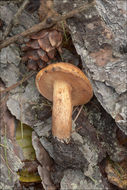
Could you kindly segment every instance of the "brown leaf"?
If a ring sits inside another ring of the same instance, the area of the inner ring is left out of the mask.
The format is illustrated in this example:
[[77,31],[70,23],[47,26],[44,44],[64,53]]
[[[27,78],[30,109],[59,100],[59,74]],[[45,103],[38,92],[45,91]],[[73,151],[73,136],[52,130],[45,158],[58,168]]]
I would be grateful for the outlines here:
[[120,163],[115,162],[111,161],[107,161],[106,165],[105,170],[107,174],[108,180],[113,184],[123,189],[127,189],[127,157],[125,160]]

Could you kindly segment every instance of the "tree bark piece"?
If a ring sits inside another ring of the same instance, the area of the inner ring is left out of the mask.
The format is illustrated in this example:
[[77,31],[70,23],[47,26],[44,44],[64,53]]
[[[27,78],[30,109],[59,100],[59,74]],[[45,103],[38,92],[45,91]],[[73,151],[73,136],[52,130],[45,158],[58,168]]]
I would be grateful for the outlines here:
[[4,33],[4,39],[7,37],[11,30],[13,26],[13,25],[17,25],[19,21],[19,18],[21,14],[29,2],[29,0],[24,0],[24,1],[20,7],[17,12],[14,16],[13,18],[8,25]]
[[[22,38],[23,37],[25,37],[39,31],[43,29],[45,29],[49,28],[53,26],[59,22],[68,19],[66,18],[74,17],[72,16],[78,13],[83,11],[84,10],[88,9],[88,7],[91,7],[93,3],[88,6],[87,4],[85,4],[81,7],[79,7],[75,10],[73,10],[66,14],[62,16],[55,16],[52,18],[46,17],[43,21],[38,24],[37,24],[30,28],[26,30],[21,33],[9,38],[10,39],[8,39],[4,41],[0,44],[0,49],[1,49]],[[52,21],[50,22],[49,23],[49,18]]]
[[[68,25],[70,29],[73,42],[78,53],[81,57],[84,70],[90,78],[93,85],[95,95],[101,104],[105,109],[115,120],[120,129],[127,135],[126,110],[126,73],[127,45],[126,32],[126,16],[127,12],[125,6],[126,8],[126,3],[124,0],[119,2],[118,0],[112,1],[107,0],[103,1],[95,0],[96,6],[90,7],[87,11],[83,11],[77,15],[70,19],[68,19]],[[59,13],[65,13],[79,6],[83,5],[84,0],[70,1],[55,0],[55,7]]]
[[51,174],[51,169],[53,165],[53,161],[52,160],[45,149],[43,147],[38,137],[34,131],[32,134],[32,141],[35,151],[38,162],[39,162],[38,171],[42,180],[42,184],[45,190],[56,190],[56,188],[51,179],[50,172]]

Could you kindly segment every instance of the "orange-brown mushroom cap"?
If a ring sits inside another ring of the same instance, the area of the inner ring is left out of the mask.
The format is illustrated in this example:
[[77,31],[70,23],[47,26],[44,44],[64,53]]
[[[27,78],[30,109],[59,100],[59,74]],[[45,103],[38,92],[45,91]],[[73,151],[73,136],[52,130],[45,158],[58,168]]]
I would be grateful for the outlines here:
[[67,63],[59,62],[61,63],[57,63],[49,65],[40,71],[39,72],[36,77],[36,84],[38,89],[41,94],[49,100],[52,101],[53,99],[53,87],[54,81],[59,80],[67,82],[71,87],[72,89],[71,93],[72,103],[73,106],[85,104],[92,98],[93,94],[93,92],[91,84],[89,80],[81,70],[75,66],[71,64]]

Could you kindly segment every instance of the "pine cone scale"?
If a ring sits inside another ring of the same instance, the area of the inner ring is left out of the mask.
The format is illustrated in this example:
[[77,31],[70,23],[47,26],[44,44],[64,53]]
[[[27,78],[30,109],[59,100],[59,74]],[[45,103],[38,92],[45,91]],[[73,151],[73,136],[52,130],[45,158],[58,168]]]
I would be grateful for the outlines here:
[[38,67],[41,69],[45,67],[46,67],[47,64],[43,61],[40,59],[38,62]]
[[62,37],[61,33],[54,30],[55,31],[53,31],[49,33],[49,38],[50,44],[54,47],[59,47],[62,42]]
[[37,40],[33,40],[28,42],[27,41],[26,46],[31,48],[34,49],[39,49],[40,48],[39,44]]
[[56,49],[54,49],[52,50],[47,53],[49,58],[52,59],[55,57]]
[[27,65],[28,70],[32,70],[36,71],[38,68],[38,66],[34,60],[30,59],[29,58]]
[[37,51],[37,52],[42,61],[47,62],[49,61],[49,59],[45,52],[41,49],[40,49],[38,50]]
[[28,51],[27,54],[28,58],[31,59],[35,60],[35,61],[39,60],[39,57],[36,51],[34,50],[30,51]]
[[40,46],[44,51],[48,52],[52,50],[53,49],[54,49],[51,45],[47,36],[46,37],[38,40],[38,42]]
[[37,33],[30,36],[30,40],[27,42],[25,47],[23,47],[25,54],[22,59],[24,63],[25,61],[29,70],[35,70],[39,68],[41,69],[41,68],[45,67],[47,63],[51,63],[51,61],[49,61],[54,59],[58,49],[59,52],[63,51],[61,50],[62,38],[62,34],[61,32],[56,30],[56,29],[48,30],[43,30]]

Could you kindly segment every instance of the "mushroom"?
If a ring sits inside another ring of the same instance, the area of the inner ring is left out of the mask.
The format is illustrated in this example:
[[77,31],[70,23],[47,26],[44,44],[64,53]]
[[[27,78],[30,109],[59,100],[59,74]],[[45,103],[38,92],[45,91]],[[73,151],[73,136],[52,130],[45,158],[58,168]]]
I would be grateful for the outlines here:
[[36,77],[36,85],[40,93],[46,98],[51,101],[53,101],[52,123],[52,133],[54,137],[63,142],[69,142],[70,137],[72,128],[72,114],[73,106],[75,106],[85,104],[90,101],[93,95],[93,92],[92,87],[90,82],[83,72],[78,68],[70,63],[66,63],[60,62],[61,63],[57,63],[49,65],[43,69],[39,71],[39,72]]

